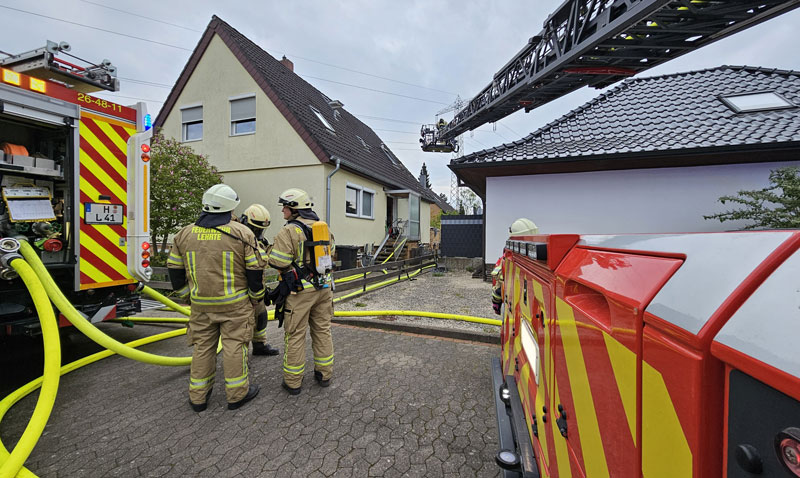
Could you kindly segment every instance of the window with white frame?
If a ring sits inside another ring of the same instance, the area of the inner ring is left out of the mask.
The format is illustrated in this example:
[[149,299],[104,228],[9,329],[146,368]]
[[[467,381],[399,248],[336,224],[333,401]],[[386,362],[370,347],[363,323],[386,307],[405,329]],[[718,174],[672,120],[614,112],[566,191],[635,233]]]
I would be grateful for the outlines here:
[[333,127],[325,118],[321,113],[319,110],[312,106],[309,107],[319,120],[330,132],[335,133],[335,131]]
[[192,106],[180,108],[181,113],[182,131],[182,141],[184,142],[201,140],[203,135],[203,116],[202,105]]
[[357,217],[361,218],[374,219],[374,201],[375,191],[351,183],[347,183],[345,195],[346,205],[346,215],[352,217]]
[[230,134],[231,136],[251,134],[255,134],[256,122],[256,100],[255,95],[249,95],[230,98],[230,109],[231,127]]
[[409,198],[409,239],[414,240],[420,240],[420,200],[419,196],[410,193]]

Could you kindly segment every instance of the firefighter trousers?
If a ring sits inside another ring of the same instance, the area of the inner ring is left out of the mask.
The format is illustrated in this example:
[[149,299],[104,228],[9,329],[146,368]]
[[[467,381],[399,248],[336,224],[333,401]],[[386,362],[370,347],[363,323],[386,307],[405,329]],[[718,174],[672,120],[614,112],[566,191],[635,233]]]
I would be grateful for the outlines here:
[[259,301],[255,306],[254,321],[250,323],[253,325],[253,333],[252,342],[266,344],[267,342],[267,334],[268,313],[265,305],[263,301]]
[[229,305],[229,308],[221,312],[198,311],[196,306],[192,307],[187,334],[190,344],[194,346],[191,365],[189,394],[191,403],[205,403],[207,394],[214,384],[216,369],[216,351],[220,336],[222,340],[223,368],[225,377],[227,402],[237,402],[246,396],[249,386],[248,346],[253,334],[251,325],[254,315],[253,308],[248,299]]
[[311,288],[287,297],[285,311],[285,348],[283,365],[284,379],[287,385],[293,388],[301,387],[305,364],[305,351],[306,329],[310,330],[314,360],[314,370],[322,373],[322,379],[327,381],[331,378],[333,370],[334,354],[331,331],[331,322],[333,315],[333,296],[330,288],[325,288],[318,290]]

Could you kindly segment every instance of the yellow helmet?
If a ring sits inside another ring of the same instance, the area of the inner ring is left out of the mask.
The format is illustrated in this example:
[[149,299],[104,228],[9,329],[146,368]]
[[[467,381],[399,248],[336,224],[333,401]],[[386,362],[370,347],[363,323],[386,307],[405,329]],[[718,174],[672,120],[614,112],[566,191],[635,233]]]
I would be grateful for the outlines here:
[[236,208],[240,201],[235,191],[229,186],[225,184],[218,184],[211,187],[203,194],[202,201],[203,211],[215,213],[229,212]]
[[270,215],[266,207],[260,204],[252,204],[244,211],[241,222],[259,229],[266,229],[270,224]]
[[279,205],[291,208],[292,209],[309,209],[313,207],[313,203],[306,192],[300,189],[292,188],[283,192],[279,197]]
[[513,222],[509,228],[509,235],[516,236],[521,236],[538,234],[538,227],[530,220],[526,218],[519,218]]

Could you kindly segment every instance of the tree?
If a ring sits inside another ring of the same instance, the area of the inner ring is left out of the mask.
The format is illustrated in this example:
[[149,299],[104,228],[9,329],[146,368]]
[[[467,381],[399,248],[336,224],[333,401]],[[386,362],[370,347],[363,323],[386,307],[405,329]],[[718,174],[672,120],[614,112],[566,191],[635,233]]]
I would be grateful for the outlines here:
[[164,137],[160,132],[156,132],[151,142],[151,221],[152,239],[162,257],[166,252],[167,241],[170,234],[177,232],[180,228],[196,220],[201,209],[203,192],[213,185],[222,182],[222,177],[215,167],[211,166],[205,157],[195,153],[191,148],[173,139]]
[[719,198],[719,202],[725,205],[728,201],[744,206],[743,208],[705,216],[704,219],[716,219],[721,222],[736,220],[748,220],[753,222],[742,229],[748,229],[765,228],[769,229],[800,228],[800,170],[796,167],[787,167],[770,171],[770,186],[759,190],[739,191],[736,196],[724,196]]
[[425,163],[423,163],[420,174],[418,179],[419,179],[420,184],[428,188],[429,189],[431,188],[431,184],[429,180],[429,174]]
[[457,204],[453,206],[457,209],[459,214],[473,214],[475,210],[480,204],[480,200],[471,189],[462,188],[458,190],[457,197]]

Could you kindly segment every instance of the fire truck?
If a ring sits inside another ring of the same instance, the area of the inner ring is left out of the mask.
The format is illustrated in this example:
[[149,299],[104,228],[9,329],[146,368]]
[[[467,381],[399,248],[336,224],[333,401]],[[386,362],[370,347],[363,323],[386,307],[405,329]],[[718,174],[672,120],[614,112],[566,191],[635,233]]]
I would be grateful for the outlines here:
[[[117,91],[119,87],[115,68],[107,59],[98,64],[79,65],[68,44],[48,41],[45,47],[0,59],[0,254],[0,335],[35,335],[39,333],[38,321],[27,289],[1,256],[16,249],[14,238],[24,238],[37,252],[57,284],[78,310],[93,322],[129,315],[142,310],[136,289],[139,280],[148,280],[152,272],[150,267],[148,165],[152,132],[150,117],[143,102],[131,107],[90,95],[97,91]],[[60,326],[69,324],[61,315]]]
[[[767,231],[744,233],[593,236],[568,234],[509,238],[502,261],[504,306],[500,357],[493,361],[492,372],[500,445],[496,458],[505,476],[544,477],[800,477],[800,353],[796,343],[800,332],[800,231]],[[799,7],[799,0],[565,0],[544,22],[542,30],[494,74],[490,82],[448,121],[422,125],[420,142],[423,152],[457,152],[459,135],[523,109],[527,112],[584,86],[602,88]]]
[[681,234],[512,236],[505,245],[502,267],[504,315],[501,333],[502,357],[493,359],[492,370],[500,447],[496,460],[507,476],[564,477],[800,477],[800,352],[795,341],[800,334],[800,230]]

